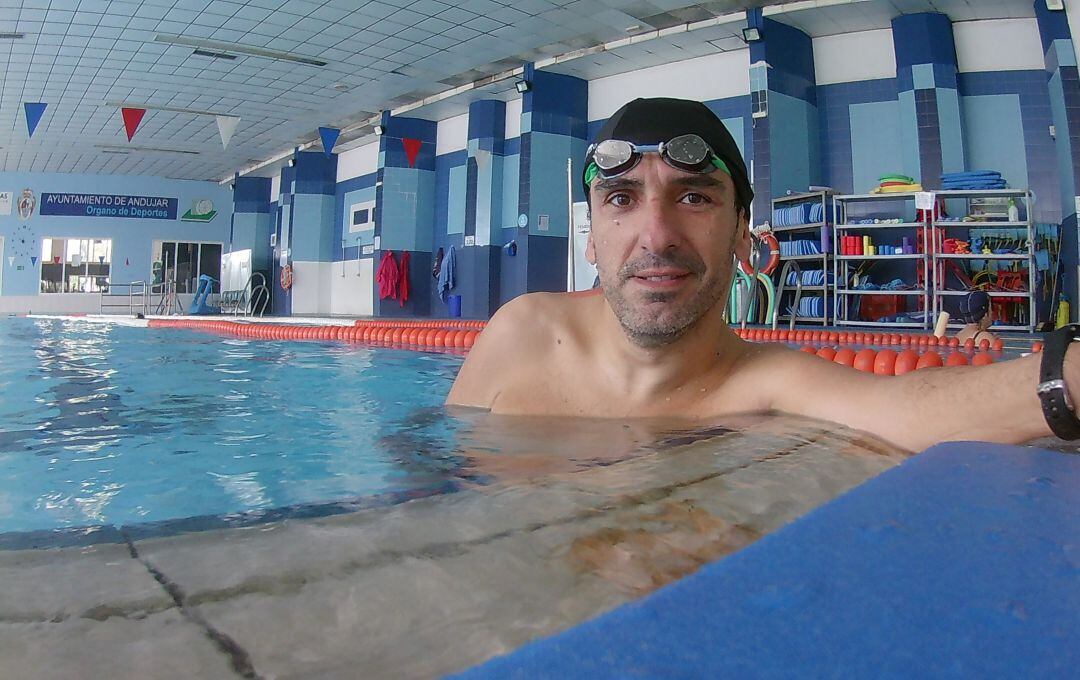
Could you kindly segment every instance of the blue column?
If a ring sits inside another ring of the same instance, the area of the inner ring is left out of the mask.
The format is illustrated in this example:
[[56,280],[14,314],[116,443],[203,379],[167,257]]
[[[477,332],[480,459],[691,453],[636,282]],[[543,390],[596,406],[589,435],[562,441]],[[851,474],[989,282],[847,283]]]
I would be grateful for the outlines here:
[[280,284],[280,272],[285,264],[291,264],[290,249],[292,238],[292,208],[295,167],[287,166],[282,168],[280,179],[279,194],[272,217],[275,223],[273,227],[276,237],[272,252],[273,279],[271,283],[273,294],[272,306],[274,315],[285,316],[292,314],[291,292],[283,289]]
[[951,21],[946,15],[938,13],[899,15],[892,23],[896,58],[904,156],[903,163],[904,173],[920,181],[926,189],[939,189],[941,173],[959,172],[965,169],[962,122],[957,85],[957,61]]
[[471,318],[486,318],[493,314],[499,304],[499,270],[502,235],[503,182],[505,147],[505,103],[495,100],[479,100],[470,104],[466,170],[467,178],[464,237],[465,245],[458,258],[459,269],[455,294],[462,295],[462,315]]
[[[375,266],[376,274],[385,250],[394,251],[399,263],[404,252],[409,252],[409,299],[404,307],[391,298],[380,299],[377,282],[373,282],[375,296],[374,315],[379,316],[426,316],[432,313],[430,302],[433,233],[435,220],[435,160],[437,123],[420,119],[393,116],[384,111],[383,120],[384,133],[380,139],[379,163],[376,182],[375,235],[376,239]],[[410,161],[410,150],[416,152]]]
[[335,214],[337,156],[307,151],[294,154],[294,179],[292,189],[289,255],[294,271],[294,281],[291,293],[292,312],[299,314],[329,314],[329,290],[327,284],[335,250],[341,246],[336,236]]
[[760,8],[747,11],[747,26],[760,29],[761,39],[750,43],[751,74],[751,105],[754,118],[753,145],[755,199],[754,203],[755,221],[762,222],[771,217],[771,198],[783,196],[788,191],[805,191],[811,184],[819,184],[821,175],[819,121],[812,39],[800,30],[764,17]]
[[1034,7],[1042,41],[1054,129],[1062,213],[1061,236],[1061,256],[1063,269],[1062,290],[1070,298],[1073,322],[1078,319],[1077,306],[1080,301],[1080,283],[1077,279],[1077,264],[1080,260],[1078,231],[1077,204],[1080,200],[1080,99],[1080,80],[1074,48],[1065,11],[1048,10],[1044,0],[1035,0]]
[[229,251],[234,251],[252,249],[252,269],[269,275],[273,267],[270,237],[272,228],[271,179],[259,177],[237,177],[233,183],[233,217],[230,235]]
[[523,97],[520,143],[519,178],[517,256],[503,259],[500,297],[505,301],[527,291],[566,291],[569,208],[567,158],[573,162],[572,198],[574,202],[585,200],[580,182],[583,158],[587,146],[588,82],[579,78],[535,70],[532,64],[526,64],[524,78],[532,87]]

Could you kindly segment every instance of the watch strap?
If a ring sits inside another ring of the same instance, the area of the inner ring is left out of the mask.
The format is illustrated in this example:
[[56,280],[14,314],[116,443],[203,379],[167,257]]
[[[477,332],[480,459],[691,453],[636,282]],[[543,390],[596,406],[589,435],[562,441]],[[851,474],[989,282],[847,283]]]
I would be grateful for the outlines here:
[[1063,375],[1063,366],[1066,352],[1073,341],[1080,339],[1080,324],[1069,324],[1047,335],[1045,339],[1041,360],[1039,380],[1037,391],[1046,421],[1055,435],[1062,439],[1069,440],[1080,439],[1080,421],[1077,417]]

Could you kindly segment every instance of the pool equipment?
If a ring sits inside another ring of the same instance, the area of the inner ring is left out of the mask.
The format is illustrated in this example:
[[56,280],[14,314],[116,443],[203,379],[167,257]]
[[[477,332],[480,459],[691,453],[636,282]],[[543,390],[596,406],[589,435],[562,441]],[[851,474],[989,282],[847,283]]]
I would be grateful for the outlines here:
[[189,314],[194,315],[204,315],[219,314],[221,310],[219,307],[210,306],[207,302],[209,297],[213,291],[213,285],[216,281],[208,275],[203,274],[198,279],[199,283],[193,300],[189,310]]

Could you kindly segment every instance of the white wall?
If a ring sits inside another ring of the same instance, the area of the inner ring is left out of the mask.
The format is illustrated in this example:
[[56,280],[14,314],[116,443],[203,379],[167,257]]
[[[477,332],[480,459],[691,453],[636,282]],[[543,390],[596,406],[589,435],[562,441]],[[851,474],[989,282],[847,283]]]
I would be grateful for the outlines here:
[[438,122],[437,127],[436,155],[441,155],[467,148],[468,134],[468,113],[450,118]]
[[813,38],[815,70],[818,85],[825,85],[896,77],[895,49],[891,28]]
[[373,274],[374,259],[368,258],[333,263],[330,275],[330,312],[335,315],[360,316],[372,316],[374,307]]
[[1074,51],[1077,52],[1078,62],[1080,62],[1080,50],[1078,44],[1080,40],[1080,0],[1064,0],[1071,35],[1073,36],[1073,43]]
[[271,178],[271,193],[270,198],[271,202],[277,202],[280,196],[281,180],[281,176],[279,172]]
[[292,263],[294,274],[294,282],[291,290],[292,302],[292,313],[296,315],[318,315],[325,316],[330,314],[330,287],[329,282],[332,263],[295,261]]
[[953,25],[959,72],[974,72],[1024,70],[1044,70],[1045,64],[1037,21],[1033,18],[958,22]]
[[720,53],[593,80],[589,82],[588,120],[592,121],[606,119],[624,104],[638,97],[676,97],[705,101],[748,95],[750,91],[749,76],[749,49]]
[[377,172],[378,167],[379,142],[375,142],[338,154],[336,182],[339,182]]
[[522,98],[507,102],[505,110],[505,139],[511,139],[520,136],[520,130],[521,116],[523,105]]

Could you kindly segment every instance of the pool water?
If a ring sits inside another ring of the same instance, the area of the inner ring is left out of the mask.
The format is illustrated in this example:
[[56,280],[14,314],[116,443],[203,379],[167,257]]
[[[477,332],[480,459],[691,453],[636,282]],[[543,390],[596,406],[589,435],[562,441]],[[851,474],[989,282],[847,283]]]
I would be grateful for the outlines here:
[[708,423],[684,421],[513,417],[441,407],[461,357],[316,342],[249,341],[183,330],[148,330],[75,321],[13,319],[0,322],[0,555],[0,665],[9,677],[147,677],[414,678],[443,677],[626,603],[742,548],[905,459],[909,453],[835,424],[751,413]]
[[182,519],[250,521],[277,514],[351,508],[454,490],[461,482],[461,459],[451,451],[455,422],[440,409],[461,362],[461,357],[319,343],[252,341],[181,330],[155,330],[81,321],[11,318],[0,321],[0,532],[53,530],[95,526],[164,525]]

